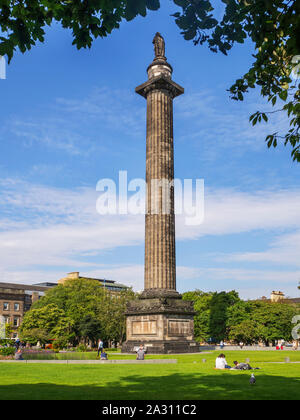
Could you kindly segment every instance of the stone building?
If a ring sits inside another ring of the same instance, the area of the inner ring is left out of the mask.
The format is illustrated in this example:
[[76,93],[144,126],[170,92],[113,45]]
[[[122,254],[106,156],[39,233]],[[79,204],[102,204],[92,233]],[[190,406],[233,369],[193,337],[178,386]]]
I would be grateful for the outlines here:
[[266,297],[265,296],[261,297],[261,300],[268,302],[276,303],[295,304],[300,304],[300,298],[296,298],[286,297],[284,293],[281,291],[272,291],[272,292],[269,299]]
[[57,284],[51,283],[47,283],[47,286],[41,285],[26,285],[0,282],[0,314],[4,319],[5,323],[11,324],[14,331],[13,334],[13,338],[17,338],[18,335],[17,330],[21,323],[26,312],[30,309],[31,305],[43,295],[50,288]]

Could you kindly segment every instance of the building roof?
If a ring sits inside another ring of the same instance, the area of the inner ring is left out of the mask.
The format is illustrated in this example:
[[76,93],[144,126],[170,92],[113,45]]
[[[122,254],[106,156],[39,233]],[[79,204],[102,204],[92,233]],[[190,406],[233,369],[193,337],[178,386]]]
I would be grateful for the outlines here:
[[[37,283],[33,285],[10,283],[0,282],[0,289],[11,289],[24,291],[33,291],[44,292],[58,285],[58,283],[49,282],[45,282]],[[91,278],[83,276],[79,276],[78,272],[78,277],[74,277],[74,278],[98,281],[102,286],[108,289],[113,290],[122,290],[128,289],[128,286],[124,285],[113,280],[105,279],[101,279]]]
[[287,298],[283,300],[283,302],[290,303],[295,303],[300,304],[300,298]]
[[36,283],[35,286],[50,287],[54,287],[58,285],[57,283],[45,282],[41,282],[43,283]]
[[49,286],[35,285],[29,285],[12,283],[8,283],[0,282],[0,289],[12,289],[28,291],[39,291],[43,292],[49,289],[50,288]]
[[116,288],[121,288],[126,289],[129,287],[125,285],[124,285],[113,280],[101,279],[85,277],[86,276],[80,276],[77,278],[81,279],[92,280],[100,282],[104,286]]

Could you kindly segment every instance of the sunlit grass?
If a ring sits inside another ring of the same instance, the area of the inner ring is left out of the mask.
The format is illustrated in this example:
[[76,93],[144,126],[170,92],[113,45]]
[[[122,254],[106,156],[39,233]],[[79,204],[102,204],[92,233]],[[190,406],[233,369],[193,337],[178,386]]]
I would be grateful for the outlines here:
[[[32,364],[0,363],[0,399],[63,399],[132,400],[147,399],[151,400],[210,399],[300,399],[300,364],[278,364],[273,362],[283,362],[285,357],[290,357],[291,361],[300,361],[300,352],[258,352],[233,351],[225,352],[228,363],[232,364],[233,360],[244,361],[249,358],[250,364],[261,369],[256,371],[257,383],[253,388],[249,383],[250,373],[246,371],[214,371],[214,362],[218,352],[213,352],[209,354],[185,355],[148,355],[147,358],[161,359],[172,358],[178,359],[178,364],[152,365],[141,364],[137,365],[96,365],[79,365]],[[110,354],[109,359],[135,359],[134,355],[126,356],[118,354]],[[96,353],[80,353],[90,358],[96,357]]]

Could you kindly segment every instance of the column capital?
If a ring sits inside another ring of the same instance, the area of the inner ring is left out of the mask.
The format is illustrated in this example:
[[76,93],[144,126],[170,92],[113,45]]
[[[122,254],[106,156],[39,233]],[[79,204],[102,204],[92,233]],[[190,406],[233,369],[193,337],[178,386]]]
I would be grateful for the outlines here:
[[154,90],[167,90],[171,95],[174,98],[184,93],[184,88],[179,85],[173,81],[169,78],[168,78],[163,75],[158,75],[160,76],[155,77],[140,85],[135,89],[136,93],[137,93],[145,98],[147,98],[147,97],[149,93],[150,92]]

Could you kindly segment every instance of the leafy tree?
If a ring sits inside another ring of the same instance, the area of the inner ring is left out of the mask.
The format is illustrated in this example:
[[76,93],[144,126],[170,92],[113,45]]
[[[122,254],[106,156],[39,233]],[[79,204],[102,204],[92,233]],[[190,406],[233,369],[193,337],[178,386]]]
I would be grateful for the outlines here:
[[[131,289],[114,294],[99,286],[99,281],[81,278],[79,279],[66,281],[64,285],[60,285],[47,291],[44,297],[43,297],[33,305],[31,310],[25,315],[22,327],[27,332],[31,328],[42,327],[54,338],[61,340],[68,339],[73,345],[80,343],[86,345],[87,341],[91,341],[94,345],[100,337],[105,341],[114,341],[121,342],[124,338],[126,329],[125,320],[125,312],[128,301],[136,297]],[[43,314],[49,312],[49,307],[56,309],[56,314],[59,319],[55,319],[55,329],[45,321],[42,325],[37,321],[43,319],[40,315],[40,310]],[[33,317],[34,322],[30,322]]]
[[113,29],[119,28],[120,24],[123,19],[130,21],[138,15],[146,16],[147,10],[157,10],[160,6],[159,0],[63,0],[29,0],[20,2],[16,0],[1,0],[0,26],[2,33],[0,40],[0,55],[7,55],[10,60],[13,56],[14,52],[18,47],[22,53],[29,50],[35,45],[37,41],[44,42],[45,38],[45,27],[50,26],[55,22],[59,22],[63,28],[70,29],[73,35],[73,43],[78,49],[88,47],[90,48],[94,39],[100,37],[105,37],[112,32]]
[[208,341],[211,336],[215,341],[226,340],[251,344],[261,341],[267,345],[281,339],[289,341],[293,338],[291,336],[292,326],[291,322],[293,317],[299,313],[299,305],[294,305],[283,303],[273,303],[262,301],[242,301],[236,291],[215,293],[205,293],[199,290],[192,292],[187,292],[183,294],[183,299],[193,301],[196,314],[194,319],[195,325],[195,338],[199,341]]
[[205,341],[203,342],[208,342],[211,336],[209,324],[210,314],[210,304],[212,299],[213,293],[207,293],[197,290],[193,292],[187,292],[183,294],[183,300],[194,301],[194,308],[196,312],[194,319],[194,331],[195,339],[200,342]]
[[292,325],[291,323],[292,319],[298,312],[297,306],[281,303],[272,303],[260,301],[256,301],[251,303],[253,309],[252,310],[251,319],[260,326],[261,339],[266,343],[271,342],[274,344],[276,340],[283,339],[289,342],[292,338],[291,333],[292,329]]
[[[12,333],[15,331],[10,323],[5,323],[4,325],[4,329],[3,326],[0,324],[1,329],[0,333],[3,333],[5,338],[1,338],[2,336],[2,334],[0,335],[0,346],[3,345],[12,345],[15,343],[13,339],[11,339]],[[2,328],[5,330],[3,332]]]
[[233,327],[239,325],[245,321],[249,320],[251,311],[252,310],[251,303],[243,301],[239,301],[232,306],[228,308],[227,313],[226,329],[228,330]]
[[[289,118],[290,128],[287,133],[273,132],[266,137],[268,147],[276,146],[281,140],[292,147],[292,158],[300,162],[300,135],[299,131],[300,119],[300,85],[297,79],[293,82],[292,71],[296,77],[300,72],[300,2],[296,0],[222,0],[224,12],[222,18],[216,19],[214,12],[213,2],[209,0],[173,0],[174,4],[181,8],[181,12],[177,12],[172,15],[186,41],[193,40],[195,45],[207,44],[211,51],[215,52],[219,51],[226,55],[236,43],[244,43],[246,39],[251,39],[255,48],[254,61],[250,69],[229,88],[232,99],[242,101],[246,92],[258,86],[262,95],[274,106],[280,101],[280,107],[271,113],[281,111]],[[73,43],[78,48],[90,48],[94,39],[98,37],[105,37],[121,25],[122,20],[130,21],[139,15],[145,17],[148,10],[159,10],[160,0],[32,0],[28,1],[2,0],[0,18],[0,55],[7,55],[10,61],[17,48],[24,52],[31,49],[37,41],[45,42],[45,27],[59,21],[63,28],[70,29],[73,35]],[[268,122],[268,112],[258,111],[250,117],[253,125],[262,121]],[[222,4],[218,4],[218,10]]]
[[226,338],[226,325],[228,314],[228,308],[240,301],[239,297],[237,292],[233,291],[227,293],[223,292],[219,293],[215,292],[206,293],[199,290],[192,292],[187,292],[183,294],[183,299],[193,301],[196,314],[194,320],[194,326],[195,338],[199,341],[204,341],[208,342],[211,337],[214,341],[219,341]]
[[234,326],[232,326],[228,335],[229,340],[237,343],[242,342],[248,345],[249,345],[253,344],[259,340],[259,334],[258,330],[257,325],[254,321],[250,320],[245,320],[240,323]]
[[79,323],[78,329],[79,331],[80,336],[84,337],[84,338],[89,340],[92,341],[94,348],[98,340],[100,336],[101,338],[102,330],[100,320],[95,316],[89,315],[85,315]]
[[[251,301],[247,302],[239,302],[228,309],[227,330],[228,339],[236,341],[242,341],[250,343],[262,341],[267,345],[270,343],[274,344],[276,340],[283,339],[289,342],[292,338],[291,335],[292,327],[291,320],[299,311],[297,306],[283,303],[273,303],[261,301]],[[248,325],[248,330],[245,326]]]
[[14,332],[14,330],[12,326],[12,324],[8,323],[6,323],[5,326],[5,337],[7,337],[7,338],[11,337],[13,332]]
[[50,334],[49,334],[47,330],[40,328],[29,328],[27,329],[23,328],[20,332],[20,338],[24,341],[34,345],[38,342],[42,343],[40,344],[45,344],[49,342],[54,337]]
[[110,341],[117,342],[121,344],[126,337],[126,316],[125,314],[128,302],[136,298],[135,293],[131,289],[125,290],[127,291],[122,291],[118,294],[109,296],[110,298],[108,301],[109,305],[107,307],[105,327],[106,337],[108,337]]
[[[300,2],[296,0],[221,0],[225,5],[224,15],[218,22],[214,17],[214,8],[209,0],[174,0],[175,3],[182,7],[182,12],[174,14],[177,24],[181,29],[185,40],[193,40],[195,45],[207,43],[211,51],[215,52],[219,51],[226,55],[235,43],[244,43],[246,39],[250,39],[255,47],[254,61],[247,73],[236,81],[229,89],[232,99],[242,101],[246,92],[258,86],[262,95],[274,106],[280,99],[281,105],[275,111],[267,112],[258,111],[249,118],[253,125],[262,121],[268,122],[268,114],[283,111],[289,119],[290,128],[286,134],[282,135],[277,132],[271,134],[266,137],[268,147],[276,146],[282,137],[285,145],[292,145],[292,158],[300,163],[300,106],[299,102],[300,94],[300,86],[299,82],[300,68],[299,64],[300,60]],[[292,80],[294,75],[297,80]]]
[[30,310],[25,315],[22,323],[20,327],[20,335],[21,339],[31,342],[35,342],[39,341],[44,344],[50,340],[66,334],[69,329],[71,322],[65,315],[64,311],[60,309],[54,304],[48,304],[43,307]]
[[240,301],[237,291],[232,291],[227,293],[226,292],[214,293],[210,305],[210,315],[209,326],[211,335],[216,341],[220,341],[226,339],[226,327],[228,315],[228,310],[231,306]]

